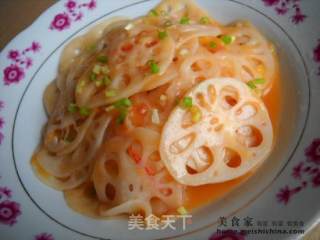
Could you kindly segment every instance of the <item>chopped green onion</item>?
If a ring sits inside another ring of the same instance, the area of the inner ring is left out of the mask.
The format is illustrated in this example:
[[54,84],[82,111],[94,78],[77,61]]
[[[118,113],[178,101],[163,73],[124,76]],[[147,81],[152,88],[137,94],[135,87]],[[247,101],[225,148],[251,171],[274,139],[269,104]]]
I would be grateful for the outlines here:
[[225,45],[231,44],[235,39],[235,36],[227,35],[223,35],[221,38],[221,39]]
[[92,81],[96,81],[97,79],[97,75],[96,74],[92,72],[90,75],[90,80]]
[[108,67],[109,66],[104,66],[100,68],[100,71],[104,74],[108,74],[110,71]]
[[88,51],[92,52],[96,50],[97,46],[96,44],[92,44],[87,47],[87,51]]
[[116,108],[124,108],[122,107],[126,108],[131,106],[132,104],[130,100],[131,99],[125,98],[119,100],[113,104]]
[[73,113],[77,112],[78,108],[76,104],[74,103],[70,103],[68,107],[68,112]]
[[166,20],[163,25],[165,27],[169,27],[173,25],[172,21],[170,20]]
[[255,85],[263,84],[267,81],[266,80],[262,78],[256,78],[258,79],[254,79],[252,80],[247,82],[247,84],[251,89],[255,89],[258,87]]
[[105,96],[108,97],[112,97],[116,96],[116,91],[114,90],[108,90],[105,92]]
[[210,19],[206,16],[203,17],[202,16],[199,22],[201,23],[199,24],[209,24],[210,23]]
[[108,61],[108,57],[104,55],[101,55],[97,57],[97,60],[101,63],[107,63]]
[[153,16],[159,16],[158,12],[156,10],[152,9],[150,12],[150,15]]
[[257,78],[253,80],[252,81],[256,84],[263,84],[267,81],[263,78]]
[[98,75],[99,73],[100,75],[101,67],[101,66],[97,64],[95,65],[94,66],[92,70],[93,73]]
[[82,93],[83,89],[85,85],[86,84],[84,80],[82,80],[77,84],[76,89],[76,93],[80,93],[78,94]]
[[120,113],[116,121],[118,125],[119,124],[123,124],[127,115],[128,112],[127,109],[122,109],[120,112]]
[[253,81],[248,81],[247,84],[249,87],[250,88],[252,89],[256,89],[257,88]]
[[102,80],[97,80],[96,82],[95,80],[95,85],[98,87],[102,86],[103,82]]
[[192,115],[191,119],[193,123],[196,123],[200,121],[201,119],[201,112],[199,108],[195,106],[192,106],[190,109],[191,115]]
[[160,70],[158,65],[157,64],[154,60],[150,60],[146,63],[150,66],[150,69],[151,73],[156,74],[157,72],[158,74]]
[[177,212],[181,215],[187,215],[188,213],[188,212],[185,207],[181,206],[177,209]]
[[103,85],[107,86],[107,85],[111,84],[111,78],[110,80],[109,76],[104,76],[102,80]]
[[85,106],[81,107],[80,106],[79,111],[80,115],[85,116],[86,116],[90,115],[91,111],[88,107],[83,107]]
[[217,44],[213,41],[209,42],[210,49],[211,48],[216,48],[217,46]]
[[185,108],[191,108],[193,105],[193,101],[191,97],[186,96],[186,97],[183,98],[182,102],[182,106]]
[[161,40],[167,37],[167,33],[164,29],[164,31],[158,31],[158,36],[160,40],[161,38]]
[[189,24],[190,19],[187,17],[185,16],[181,18],[179,23],[182,24]]

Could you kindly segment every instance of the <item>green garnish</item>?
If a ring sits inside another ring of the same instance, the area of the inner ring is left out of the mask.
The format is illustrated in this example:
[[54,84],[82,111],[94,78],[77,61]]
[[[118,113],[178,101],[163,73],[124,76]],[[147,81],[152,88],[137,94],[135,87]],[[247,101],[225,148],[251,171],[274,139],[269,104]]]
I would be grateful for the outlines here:
[[201,113],[200,109],[196,106],[192,106],[190,109],[191,115],[192,115],[191,119],[193,123],[196,123],[200,121],[201,119],[202,114]]
[[132,104],[129,98],[124,98],[117,101],[113,104],[113,107],[117,109],[119,111],[119,115],[116,121],[118,124],[122,124],[124,121],[128,113],[128,109]]
[[86,84],[84,80],[82,80],[77,84],[76,89],[76,93],[77,93],[81,94],[83,90],[83,89]]
[[96,82],[95,80],[95,85],[98,87],[102,86],[103,82],[102,80],[97,80]]
[[186,96],[186,97],[183,98],[182,102],[182,106],[185,108],[191,108],[193,105],[193,101],[191,97]]
[[130,100],[131,99],[125,98],[119,100],[113,104],[115,107],[119,109],[120,108],[126,108],[131,106],[132,104]]
[[80,106],[79,111],[80,115],[85,116],[86,116],[90,115],[91,111],[92,110],[87,107],[83,107],[85,106],[81,107]]
[[116,123],[119,124],[123,124],[128,113],[127,109],[121,109],[121,110],[116,120]]
[[267,81],[263,78],[257,78],[253,80],[252,81],[256,84],[263,84]]
[[92,72],[90,75],[90,80],[92,81],[96,81],[97,79],[97,75],[96,74]]
[[108,76],[104,76],[102,80],[103,85],[107,86],[107,85],[111,84],[111,80]]
[[209,42],[209,47],[212,48],[216,48],[217,46],[218,45],[214,42],[213,41]]
[[160,40],[161,38],[161,40],[167,37],[167,33],[164,29],[164,31],[158,31],[158,36]]
[[199,24],[209,24],[210,23],[210,19],[206,16],[202,17],[201,17],[199,22],[201,23]]
[[158,12],[156,10],[152,9],[150,12],[150,15],[153,16],[159,16]]
[[107,63],[108,61],[108,57],[104,55],[101,55],[97,57],[97,61],[99,61],[101,63]]
[[255,85],[263,84],[267,81],[266,80],[262,78],[257,78],[255,79],[254,79],[250,81],[247,82],[247,84],[251,89],[255,89],[258,87]]
[[105,92],[105,96],[108,97],[112,97],[116,96],[116,91],[114,90],[108,90]]
[[100,68],[100,71],[104,74],[108,74],[110,71],[108,67],[109,66],[104,66]]
[[230,44],[235,40],[235,36],[227,35],[223,35],[221,38],[222,42],[226,45]]
[[150,60],[146,63],[150,66],[150,69],[151,73],[155,74],[159,73],[160,70],[158,65],[154,60]]
[[256,89],[257,88],[255,84],[254,85],[253,81],[248,81],[247,83],[248,87],[250,87],[252,89]]
[[100,75],[101,67],[101,66],[97,64],[95,65],[94,66],[92,70],[93,73],[98,75],[99,73]]
[[97,46],[96,44],[92,44],[87,47],[87,51],[88,51],[92,52],[96,50]]
[[76,104],[74,103],[70,103],[68,107],[68,112],[73,113],[77,112],[78,108]]
[[185,16],[181,18],[179,23],[182,24],[189,24],[190,19],[187,17]]

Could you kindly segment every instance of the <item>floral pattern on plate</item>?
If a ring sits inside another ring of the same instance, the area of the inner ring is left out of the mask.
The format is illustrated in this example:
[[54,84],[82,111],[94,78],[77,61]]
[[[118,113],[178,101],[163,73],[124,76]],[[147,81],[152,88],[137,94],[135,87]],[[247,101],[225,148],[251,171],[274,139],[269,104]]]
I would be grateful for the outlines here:
[[293,167],[292,172],[292,176],[297,184],[293,187],[289,187],[289,185],[285,185],[284,187],[280,189],[276,196],[279,202],[287,205],[294,195],[300,192],[307,187],[310,186],[313,188],[317,188],[320,187],[320,138],[316,138],[305,150],[305,155],[306,159],[300,162]]
[[33,64],[33,60],[30,56],[40,51],[41,47],[40,43],[35,41],[33,41],[30,46],[26,48],[21,51],[20,50],[14,49],[9,50],[8,54],[7,55],[7,59],[11,62],[9,66],[5,67],[3,71],[3,80],[5,85],[10,85],[14,83],[19,83],[25,77],[25,73]]
[[52,234],[46,233],[41,233],[37,235],[34,237],[34,240],[54,240],[54,238]]
[[314,60],[319,66],[318,65],[318,70],[317,74],[320,75],[320,40],[319,38],[316,46],[313,50],[313,54]]
[[52,30],[62,31],[70,27],[72,22],[76,22],[81,20],[82,19],[84,15],[83,13],[83,9],[92,10],[96,8],[96,0],[91,0],[88,2],[83,3],[79,3],[79,1],[71,0],[69,0],[65,3],[64,8],[65,6],[65,11],[57,14],[51,22],[49,29]]
[[291,12],[291,16],[290,18],[293,24],[299,24],[303,22],[308,17],[304,14],[303,13],[300,4],[300,0],[262,0],[266,6],[271,7],[273,7],[277,14],[280,15],[285,15]]
[[[5,122],[2,116],[0,115],[0,147],[4,139],[4,135],[2,131],[1,130],[4,128]],[[0,100],[0,112],[3,110],[4,106],[4,101]]]
[[16,202],[11,200],[12,195],[12,191],[9,188],[5,187],[0,187],[0,223],[2,224],[11,226],[17,223],[18,216],[22,214],[21,213],[20,204]]

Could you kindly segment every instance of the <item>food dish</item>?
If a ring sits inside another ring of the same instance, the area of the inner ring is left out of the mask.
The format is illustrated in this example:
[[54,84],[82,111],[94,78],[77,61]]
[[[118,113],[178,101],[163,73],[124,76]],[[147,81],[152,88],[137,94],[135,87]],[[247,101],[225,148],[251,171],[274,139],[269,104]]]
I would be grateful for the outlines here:
[[93,217],[102,217],[139,212],[146,216],[153,213],[160,216],[188,204],[188,209],[201,206],[201,201],[196,202],[188,187],[212,184],[211,191],[217,189],[214,184],[235,181],[222,194],[226,193],[247,179],[272,151],[274,131],[272,127],[277,125],[276,117],[278,109],[267,101],[268,97],[277,98],[279,77],[278,62],[274,46],[249,22],[239,21],[225,26],[219,23],[189,0],[174,1],[165,0],[145,16],[133,20],[117,19],[100,25],[95,29],[103,29],[102,36],[94,38],[93,30],[85,35],[72,41],[64,50],[56,80],[48,86],[44,94],[44,102],[49,118],[44,131],[42,143],[32,159],[32,164],[36,174],[41,180],[50,186],[63,191],[68,205],[77,211]]
[[[246,19],[256,26],[260,33],[274,44],[281,66],[281,81],[274,81],[272,89],[264,96],[260,97],[267,108],[274,132],[271,155],[259,166],[241,177],[225,182],[185,187],[185,209],[189,211],[188,215],[179,215],[169,212],[161,217],[161,222],[167,215],[176,216],[175,230],[163,228],[145,231],[146,226],[141,230],[128,228],[131,218],[123,217],[94,215],[91,210],[85,211],[81,206],[91,194],[90,188],[85,191],[58,191],[41,182],[30,166],[30,160],[43,138],[43,131],[48,120],[43,102],[43,95],[50,82],[57,77],[60,67],[67,65],[76,52],[70,51],[71,57],[63,58],[67,46],[78,45],[90,46],[91,41],[100,37],[108,21],[117,16],[125,16],[133,19],[142,16],[155,7],[158,1],[154,0],[138,1],[128,0],[118,1],[90,0],[72,1],[67,0],[58,2],[48,9],[29,27],[10,42],[0,53],[2,80],[0,90],[0,157],[2,164],[0,171],[0,235],[8,239],[37,238],[54,239],[77,239],[82,240],[97,239],[215,239],[220,236],[217,232],[220,217],[226,217],[228,228],[236,231],[240,228],[250,231],[254,228],[261,228],[260,219],[271,226],[275,220],[283,222],[282,230],[289,229],[307,231],[316,224],[319,218],[319,193],[318,176],[314,169],[319,169],[317,153],[319,142],[319,112],[317,108],[319,83],[317,72],[319,66],[317,34],[314,30],[319,19],[317,12],[318,0],[286,2],[288,11],[282,15],[277,14],[282,2],[268,1],[233,0],[219,1],[197,0],[197,3],[224,26],[242,19]],[[295,239],[298,235],[293,232],[287,234],[250,234],[238,236],[242,239]],[[67,192],[78,196],[73,208],[67,205],[66,196]],[[192,217],[184,230],[180,221],[183,216]],[[234,217],[240,219],[240,227],[231,227],[231,221]],[[253,227],[245,227],[243,221],[248,218],[253,219]],[[292,227],[290,220],[299,221],[301,227]],[[84,45],[81,36],[91,31]],[[192,93],[195,86],[187,90],[185,94]],[[94,206],[95,201],[88,201],[87,205]],[[198,104],[195,98],[192,104]],[[308,207],[302,207],[308,201]],[[303,171],[310,168],[312,172]]]

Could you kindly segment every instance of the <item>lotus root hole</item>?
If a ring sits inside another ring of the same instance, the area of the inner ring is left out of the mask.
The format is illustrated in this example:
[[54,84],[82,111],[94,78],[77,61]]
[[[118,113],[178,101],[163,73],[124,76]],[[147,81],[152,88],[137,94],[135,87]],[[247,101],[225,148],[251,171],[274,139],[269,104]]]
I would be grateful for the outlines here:
[[216,98],[216,91],[213,85],[209,85],[208,88],[208,94],[211,105],[212,104],[215,102]]
[[203,93],[197,93],[196,95],[197,103],[203,108],[208,109],[206,110],[210,111],[210,106],[206,99],[206,98]]
[[113,184],[109,183],[108,182],[105,188],[105,193],[107,198],[111,201],[113,201],[115,199],[116,191],[116,190]]
[[260,131],[260,130],[253,126],[249,125],[245,125],[240,127],[236,130],[237,140],[243,145],[247,147],[257,147],[262,143],[263,139],[263,137]]
[[189,157],[187,161],[186,168],[187,172],[192,175],[193,174],[195,174],[203,172],[209,168],[213,163],[214,159],[213,155],[210,149],[206,146],[202,146],[194,150]]
[[195,138],[195,133],[191,133],[189,134],[184,136],[172,143],[170,147],[170,152],[174,154],[179,154],[185,150],[191,145]]
[[221,91],[222,102],[222,106],[223,108],[228,110],[235,106],[238,102],[239,100],[239,96],[238,91],[234,88],[230,86],[226,87],[224,87]]
[[247,103],[242,106],[236,112],[236,117],[240,120],[246,120],[256,115],[257,111],[258,111],[256,106],[255,105],[251,103]]
[[105,169],[108,174],[112,177],[117,177],[119,174],[119,170],[117,162],[113,159],[109,159],[111,160],[107,160],[104,164]]
[[228,167],[232,168],[236,168],[240,166],[241,164],[241,157],[238,152],[237,152],[234,150],[229,148],[225,148],[224,151],[224,161]]

